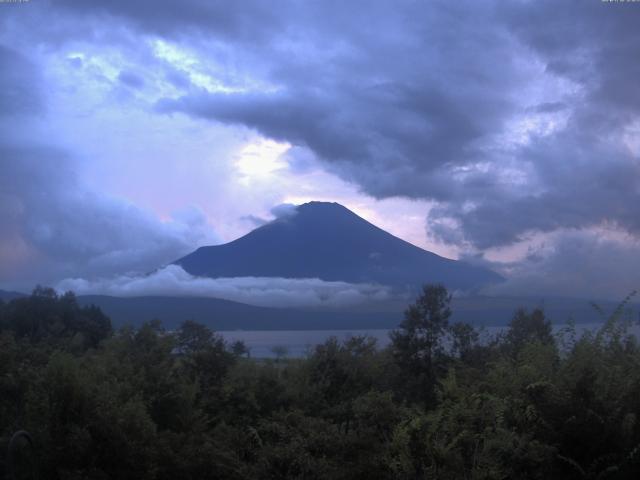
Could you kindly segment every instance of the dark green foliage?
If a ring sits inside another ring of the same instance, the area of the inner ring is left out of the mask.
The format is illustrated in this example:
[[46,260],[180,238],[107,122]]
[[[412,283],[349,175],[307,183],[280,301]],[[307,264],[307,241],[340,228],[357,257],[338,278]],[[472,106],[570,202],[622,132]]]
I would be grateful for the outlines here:
[[400,369],[400,379],[404,385],[409,400],[422,402],[426,407],[433,405],[436,400],[436,385],[439,371],[442,367],[444,358],[443,339],[449,327],[448,320],[451,315],[450,305],[451,297],[443,285],[428,285],[423,288],[423,292],[417,299],[415,303],[406,310],[404,320],[400,325],[400,329],[391,332],[392,348],[393,356]]
[[111,321],[97,308],[92,306],[88,307],[79,307],[75,295],[70,291],[59,297],[53,289],[37,286],[31,296],[13,300],[1,308],[0,325],[5,330],[11,330],[17,338],[28,340],[33,343],[44,341],[52,345],[83,350],[90,347],[95,348],[100,342],[111,334]]
[[451,344],[451,351],[453,355],[458,357],[462,360],[468,362],[472,361],[474,352],[478,349],[479,334],[471,325],[459,322],[450,326]]
[[444,479],[640,479],[640,347],[619,310],[597,331],[578,336],[570,325],[556,338],[542,310],[518,311],[505,334],[480,343],[478,332],[466,324],[448,325],[450,297],[443,287],[429,285],[411,307],[388,349],[379,350],[371,337],[354,337],[342,343],[333,338],[315,348],[306,359],[251,360],[242,344],[227,345],[221,336],[190,320],[174,332],[165,331],[157,321],[111,333],[108,321],[98,309],[79,309],[72,294],[60,296],[39,287],[31,297],[0,305],[0,447],[5,448],[12,432],[28,429],[34,440],[38,468],[42,479]]
[[554,344],[554,339],[552,333],[552,329],[551,322],[546,319],[543,310],[539,309],[535,309],[530,313],[524,310],[520,309],[516,313],[510,323],[505,338],[505,346],[514,356],[525,346],[532,343],[539,343],[545,345]]
[[228,350],[222,337],[212,332],[205,326],[193,321],[185,321],[177,331],[176,340],[177,352],[182,360],[182,369],[187,376],[198,383],[201,391],[205,394],[210,391],[219,387],[228,370],[234,362],[236,355]]
[[243,341],[239,340],[236,341],[231,344],[231,351],[237,356],[244,356],[244,355],[248,356],[250,355],[250,351],[249,349]]

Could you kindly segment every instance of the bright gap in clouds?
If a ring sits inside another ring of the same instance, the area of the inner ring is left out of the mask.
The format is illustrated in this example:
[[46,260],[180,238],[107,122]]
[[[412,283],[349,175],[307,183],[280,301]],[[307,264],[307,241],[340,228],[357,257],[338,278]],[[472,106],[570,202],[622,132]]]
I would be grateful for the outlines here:
[[267,176],[287,167],[286,163],[281,157],[292,147],[287,143],[279,143],[275,141],[263,138],[259,138],[254,141],[247,144],[239,153],[235,162],[236,167],[241,176],[240,181],[246,185],[250,185],[251,181],[255,179],[263,179]]
[[214,75],[215,68],[210,65],[205,64],[200,57],[174,44],[158,39],[151,41],[151,46],[154,54],[157,58],[166,62],[177,69],[177,73],[185,75],[192,84],[198,87],[203,88],[210,92],[221,92],[226,93],[241,92],[246,90],[242,88],[228,85]]

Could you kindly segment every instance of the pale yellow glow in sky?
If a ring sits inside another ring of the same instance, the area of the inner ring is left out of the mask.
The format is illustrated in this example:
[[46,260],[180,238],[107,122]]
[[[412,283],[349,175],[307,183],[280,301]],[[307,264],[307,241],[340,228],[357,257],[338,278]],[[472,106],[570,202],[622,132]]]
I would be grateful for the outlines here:
[[265,138],[259,138],[249,143],[241,150],[236,159],[235,166],[242,177],[241,181],[246,184],[251,183],[252,180],[261,180],[277,171],[287,167],[286,162],[282,159],[282,155],[290,149],[291,145],[287,143],[281,143]]

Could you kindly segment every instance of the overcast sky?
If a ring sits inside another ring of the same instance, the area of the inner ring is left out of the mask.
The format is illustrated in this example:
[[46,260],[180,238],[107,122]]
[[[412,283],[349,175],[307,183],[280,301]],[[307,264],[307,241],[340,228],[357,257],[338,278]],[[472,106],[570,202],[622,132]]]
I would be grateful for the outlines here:
[[509,278],[500,292],[561,294],[622,298],[640,282],[640,2],[579,1],[208,1],[33,1],[0,4],[0,288],[29,288],[36,282],[54,284],[68,278],[101,279],[154,270],[202,245],[231,241],[273,216],[273,206],[314,200],[337,201],[390,232],[441,255],[489,265]]

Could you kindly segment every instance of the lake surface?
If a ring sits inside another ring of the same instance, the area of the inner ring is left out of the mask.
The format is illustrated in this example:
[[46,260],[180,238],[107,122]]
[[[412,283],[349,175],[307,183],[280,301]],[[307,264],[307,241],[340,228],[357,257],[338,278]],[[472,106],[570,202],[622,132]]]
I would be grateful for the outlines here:
[[284,347],[287,351],[286,356],[296,358],[304,357],[317,345],[323,343],[331,337],[335,337],[342,341],[355,336],[367,335],[376,338],[378,346],[382,348],[389,344],[388,334],[390,330],[385,329],[373,330],[310,330],[288,331],[218,331],[228,342],[242,340],[250,350],[252,358],[276,358],[273,348]]
[[[375,338],[379,348],[385,348],[390,342],[389,335],[390,329],[370,329],[366,330],[303,330],[269,331],[222,331],[218,332],[229,342],[240,340],[244,342],[249,349],[253,358],[276,358],[274,349],[283,347],[286,351],[286,357],[293,358],[302,358],[312,351],[315,346],[323,343],[331,337],[335,337],[342,342],[353,336],[367,335]],[[505,330],[506,327],[484,327],[479,330],[482,339],[487,339]],[[595,330],[603,325],[602,323],[590,323],[586,324],[577,324],[575,328],[578,335],[587,330]],[[640,327],[636,324],[630,329],[634,334],[640,337]],[[558,324],[553,327],[556,333],[567,326],[563,324]]]

